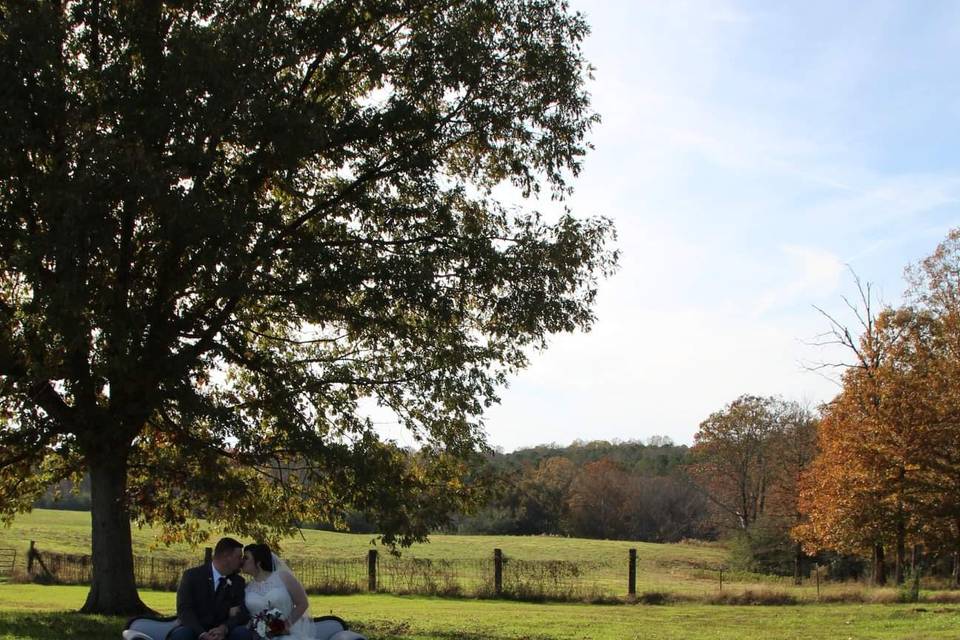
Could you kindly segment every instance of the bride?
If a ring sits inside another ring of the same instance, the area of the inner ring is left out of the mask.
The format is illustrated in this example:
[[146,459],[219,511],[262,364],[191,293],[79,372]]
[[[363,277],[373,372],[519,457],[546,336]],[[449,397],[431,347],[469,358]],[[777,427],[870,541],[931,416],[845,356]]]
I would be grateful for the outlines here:
[[249,544],[244,549],[242,571],[252,577],[245,588],[245,606],[252,616],[266,609],[277,608],[283,613],[291,640],[310,640],[314,638],[312,622],[308,613],[308,599],[303,587],[284,562],[271,552],[270,547],[264,544]]

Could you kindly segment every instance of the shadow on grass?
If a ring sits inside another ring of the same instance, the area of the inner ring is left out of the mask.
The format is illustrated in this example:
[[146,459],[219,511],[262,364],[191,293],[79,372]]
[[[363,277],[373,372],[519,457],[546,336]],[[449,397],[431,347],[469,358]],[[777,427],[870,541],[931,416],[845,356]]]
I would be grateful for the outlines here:
[[[432,640],[515,640],[519,636],[513,635],[498,635],[487,632],[482,633],[453,631],[433,630],[428,631],[412,629],[408,623],[375,623],[364,625],[358,624],[351,627],[355,631],[364,635],[371,640],[410,640],[414,638],[428,638]],[[551,636],[523,634],[522,640],[554,640]]]
[[[56,612],[16,613],[0,612],[0,638],[12,640],[119,640],[127,618],[88,615],[68,611]],[[404,623],[376,623],[367,625],[357,625],[353,628],[373,640],[410,640],[414,638],[429,638],[433,640],[513,640],[516,635],[492,635],[488,633],[465,632],[440,630],[417,630]],[[522,640],[551,640],[550,636],[524,635]]]
[[0,638],[8,638],[20,640],[102,640],[119,639],[127,619],[111,617],[79,614],[74,612],[63,611],[61,612],[24,613],[0,612]]
[[[0,612],[0,638],[12,640],[120,640],[122,630],[126,623],[127,618],[79,614],[71,611],[55,612],[16,613]],[[358,624],[352,627],[372,640],[410,640],[414,638],[429,638],[433,640],[512,640],[518,636],[511,634],[506,635],[448,630],[418,630],[405,623],[374,623],[365,625]],[[550,636],[536,635],[522,635],[523,640],[552,640]]]

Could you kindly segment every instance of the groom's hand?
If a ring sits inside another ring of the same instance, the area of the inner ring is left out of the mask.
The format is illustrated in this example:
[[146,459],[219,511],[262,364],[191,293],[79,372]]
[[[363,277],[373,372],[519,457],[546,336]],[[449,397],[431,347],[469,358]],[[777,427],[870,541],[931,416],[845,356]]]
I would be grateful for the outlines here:
[[225,625],[220,625],[200,635],[198,640],[224,640],[226,637],[228,629]]

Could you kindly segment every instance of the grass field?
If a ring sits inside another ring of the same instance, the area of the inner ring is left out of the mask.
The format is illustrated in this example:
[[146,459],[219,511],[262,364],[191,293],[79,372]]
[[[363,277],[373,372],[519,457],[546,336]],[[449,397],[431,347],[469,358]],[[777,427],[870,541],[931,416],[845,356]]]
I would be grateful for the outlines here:
[[[435,559],[457,558],[476,559],[492,557],[493,548],[502,548],[508,554],[525,560],[555,560],[559,559],[625,562],[629,548],[637,548],[639,562],[658,567],[677,565],[720,565],[726,562],[727,552],[720,544],[658,544],[638,542],[593,540],[538,536],[469,536],[435,535],[427,542],[401,551],[404,556]],[[19,515],[10,528],[0,527],[0,545],[22,549],[33,539],[41,550],[83,554],[90,552],[90,512],[63,511],[38,509],[29,513]],[[364,557],[374,538],[373,534],[348,534],[304,529],[302,535],[281,541],[283,554],[291,558],[306,557],[345,558]],[[161,557],[201,556],[201,550],[184,545],[165,546],[158,544],[155,529],[133,527],[134,553],[151,553]],[[214,532],[207,543],[211,546],[223,532]]]
[[[566,560],[592,566],[584,578],[601,592],[625,595],[628,549],[638,549],[638,591],[668,590],[694,594],[717,590],[719,574],[702,567],[717,567],[726,563],[727,551],[717,544],[660,544],[533,536],[463,536],[432,535],[430,542],[402,550],[403,557],[437,560],[478,560],[492,558],[494,548],[501,548],[508,558],[523,560]],[[41,551],[87,554],[90,548],[90,513],[35,509],[32,513],[19,515],[10,528],[0,528],[0,547],[13,547],[24,558],[31,539]],[[371,545],[372,535],[303,530],[302,535],[282,541],[282,552],[288,559],[307,558],[364,558]],[[155,530],[133,528],[134,553],[159,557],[188,557],[200,560],[203,550],[180,544],[168,547],[158,544]],[[214,532],[209,542],[211,546],[222,532]]]
[[[688,604],[665,606],[625,605],[539,604],[494,601],[458,600],[382,595],[316,596],[310,599],[315,615],[336,613],[374,640],[728,640],[806,640],[813,638],[828,640],[933,640],[959,637],[960,606],[822,604],[779,607],[753,607]],[[89,640],[118,639],[123,620],[70,613],[81,605],[87,589],[78,587],[0,584],[0,640]],[[163,612],[172,612],[175,603],[172,592],[142,592],[145,603]]]
[[[606,605],[570,603],[541,604],[499,600],[449,599],[381,594],[341,596],[310,596],[315,615],[331,613],[344,617],[373,640],[673,640],[847,639],[908,640],[960,638],[960,605],[925,602],[914,604],[812,603],[784,606],[724,606],[689,601],[691,593],[720,593],[715,575],[702,568],[724,565],[727,551],[720,545],[679,544],[667,545],[538,537],[434,536],[430,543],[404,550],[404,557],[439,559],[489,557],[496,546],[510,557],[528,560],[565,560],[625,569],[628,548],[639,549],[638,590],[670,592],[678,603],[661,606],[634,604]],[[87,587],[0,583],[0,640],[118,639],[124,620],[75,614],[86,596]],[[38,510],[17,518],[12,527],[0,530],[0,546],[15,547],[23,556],[31,539],[41,550],[83,554],[89,551],[89,513]],[[304,531],[302,537],[284,541],[283,553],[291,558],[361,558],[370,547],[371,536]],[[726,576],[723,594],[738,594],[750,589],[783,591],[802,601],[812,601],[813,586],[794,587],[787,582],[765,576]],[[184,546],[158,547],[153,530],[134,530],[135,551],[139,554],[200,559],[201,551]],[[851,589],[869,602],[896,600],[896,589],[869,590],[861,585],[826,585],[824,597]],[[141,590],[145,604],[163,613],[173,613],[175,595],[170,592]],[[626,575],[608,574],[596,578],[616,584],[622,594]]]
[[[431,541],[402,551],[405,558],[478,560],[491,557],[494,548],[501,548],[508,558],[523,560],[568,560],[590,567],[582,578],[583,582],[604,596],[626,596],[628,548],[638,549],[638,593],[665,593],[675,600],[711,601],[723,597],[736,597],[747,592],[759,594],[758,601],[792,599],[801,602],[817,601],[816,587],[809,580],[800,586],[793,585],[791,579],[753,574],[725,574],[722,593],[715,568],[727,563],[727,550],[719,544],[658,544],[529,536],[431,536]],[[30,539],[43,551],[87,554],[90,547],[90,514],[85,512],[37,510],[17,517],[10,528],[0,528],[0,545],[17,549],[22,564]],[[347,558],[362,559],[371,545],[371,535],[349,534],[304,530],[301,536],[283,541],[283,553],[289,558]],[[877,589],[858,584],[823,584],[821,590],[822,599],[877,603],[898,601],[896,588]],[[154,530],[134,528],[135,554],[185,558],[199,562],[203,550],[182,545],[167,547],[158,544]],[[921,599],[946,601],[958,599],[959,593],[921,591]],[[215,532],[210,541],[211,545],[221,532]]]

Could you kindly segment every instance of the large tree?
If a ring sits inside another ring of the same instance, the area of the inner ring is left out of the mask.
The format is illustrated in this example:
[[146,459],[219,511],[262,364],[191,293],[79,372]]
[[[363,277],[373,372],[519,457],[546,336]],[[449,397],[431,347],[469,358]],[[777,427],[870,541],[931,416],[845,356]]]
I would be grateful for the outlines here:
[[[560,0],[398,0],[129,2],[88,0],[0,4],[0,431],[0,510],[8,516],[27,507],[49,482],[88,471],[92,490],[93,583],[84,610],[131,613],[143,609],[133,579],[130,519],[163,524],[171,537],[197,538],[194,515],[244,535],[290,532],[302,517],[336,519],[349,507],[371,513],[391,543],[418,540],[472,495],[463,478],[463,460],[483,446],[482,411],[497,399],[497,389],[551,333],[589,327],[596,280],[615,266],[610,222],[563,215],[552,220],[498,203],[492,188],[507,181],[523,195],[565,196],[587,147],[585,136],[594,120],[583,85],[588,72],[579,47],[588,26]],[[367,409],[375,403],[390,410],[424,445],[413,457],[379,437]]]
[[803,507],[810,521],[796,530],[808,546],[854,552],[872,547],[878,581],[883,581],[884,546],[892,546],[895,552],[895,575],[898,583],[905,578],[907,543],[922,541],[931,552],[960,551],[960,427],[960,405],[957,382],[960,371],[960,287],[960,233],[954,230],[932,255],[908,271],[910,286],[906,293],[907,305],[872,313],[869,289],[861,287],[861,304],[854,308],[861,326],[859,338],[831,318],[833,339],[856,357],[843,373],[841,393],[826,408],[819,435],[821,453],[804,478]]
[[695,437],[688,469],[694,481],[703,491],[718,512],[721,519],[736,528],[745,531],[765,512],[769,495],[779,470],[776,442],[783,430],[776,411],[777,399],[745,395],[738,398],[722,410],[714,413],[701,423]]
[[930,256],[908,269],[907,307],[899,314],[905,337],[897,359],[908,383],[903,394],[917,432],[911,435],[911,452],[914,458],[913,482],[917,496],[916,504],[923,543],[928,549],[954,554],[954,582],[960,585],[960,229],[953,229]]

